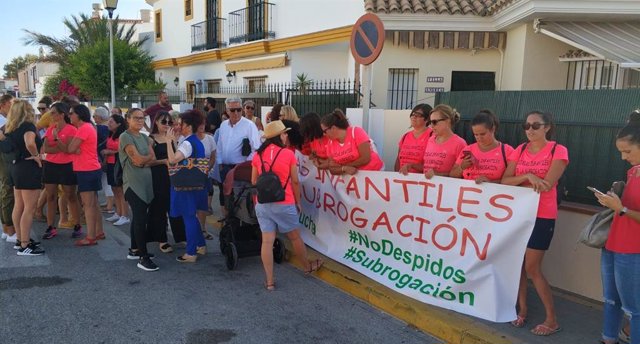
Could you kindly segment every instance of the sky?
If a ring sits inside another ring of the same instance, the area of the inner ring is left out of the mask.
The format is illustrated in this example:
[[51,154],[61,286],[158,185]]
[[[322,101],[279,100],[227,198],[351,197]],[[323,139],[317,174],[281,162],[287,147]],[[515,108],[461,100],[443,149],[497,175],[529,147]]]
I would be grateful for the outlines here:
[[[0,0],[0,4],[4,5],[3,9],[11,11],[2,15],[2,34],[0,40],[0,67],[2,67],[14,58],[29,53],[38,55],[39,46],[25,46],[24,39],[26,35],[23,29],[46,34],[58,38],[66,37],[68,34],[62,22],[65,17],[69,18],[80,13],[92,14],[92,3],[102,3],[102,0]],[[119,15],[121,19],[140,19],[139,9],[153,9],[143,0],[119,0],[117,8],[114,13],[114,17]],[[0,77],[4,74],[4,70],[0,68]],[[102,13],[107,14],[106,10]]]

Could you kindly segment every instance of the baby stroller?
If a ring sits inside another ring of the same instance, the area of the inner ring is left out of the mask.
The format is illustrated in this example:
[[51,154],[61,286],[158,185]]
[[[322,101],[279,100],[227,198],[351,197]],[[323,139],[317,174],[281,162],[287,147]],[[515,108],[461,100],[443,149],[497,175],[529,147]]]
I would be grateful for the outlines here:
[[[237,266],[238,258],[259,255],[261,250],[261,233],[255,212],[254,197],[256,193],[255,187],[251,183],[251,175],[252,169],[251,162],[245,162],[235,166],[227,175],[223,184],[223,191],[226,207],[228,211],[227,217],[221,220],[223,225],[219,235],[220,249],[225,258],[226,265],[229,270],[234,270]],[[285,246],[277,237],[274,242],[273,251],[274,261],[279,264],[283,261],[285,254]]]

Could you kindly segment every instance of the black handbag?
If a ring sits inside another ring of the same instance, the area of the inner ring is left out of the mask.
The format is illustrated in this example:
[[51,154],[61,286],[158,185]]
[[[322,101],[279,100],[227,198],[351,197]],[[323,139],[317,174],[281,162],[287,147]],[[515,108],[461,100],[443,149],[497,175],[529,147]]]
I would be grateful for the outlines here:
[[242,144],[241,151],[242,156],[248,156],[251,154],[252,150],[251,144],[249,138],[245,138],[242,140]]

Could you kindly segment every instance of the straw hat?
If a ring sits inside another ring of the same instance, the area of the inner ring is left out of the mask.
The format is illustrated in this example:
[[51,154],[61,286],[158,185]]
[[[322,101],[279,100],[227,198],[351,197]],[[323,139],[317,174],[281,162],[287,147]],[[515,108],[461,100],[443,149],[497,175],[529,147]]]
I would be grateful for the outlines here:
[[274,121],[269,123],[265,126],[264,131],[263,138],[265,139],[269,139],[277,136],[284,132],[288,131],[292,128],[286,128],[283,122],[279,120],[278,121]]

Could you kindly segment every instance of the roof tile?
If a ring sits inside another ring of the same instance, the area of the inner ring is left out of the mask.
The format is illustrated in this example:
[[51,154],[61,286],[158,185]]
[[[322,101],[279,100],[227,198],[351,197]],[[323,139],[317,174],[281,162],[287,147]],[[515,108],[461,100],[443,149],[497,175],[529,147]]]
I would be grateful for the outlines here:
[[385,14],[410,14],[412,13],[435,14],[468,15],[485,16],[491,15],[498,12],[512,3],[521,0],[364,0],[364,7],[366,12],[371,12]]

